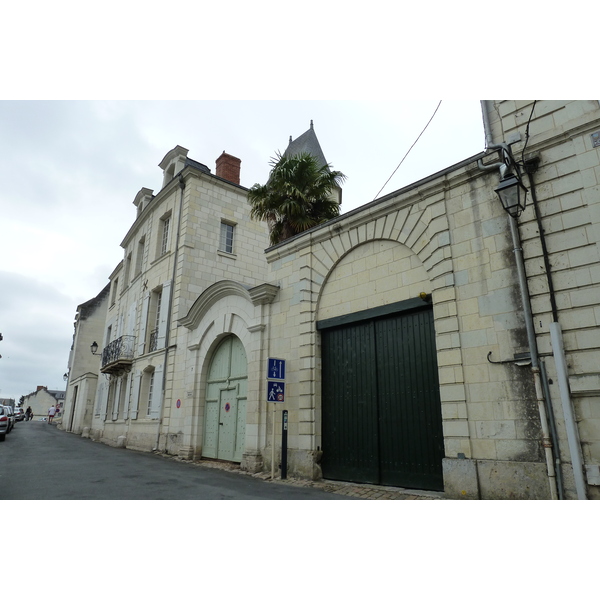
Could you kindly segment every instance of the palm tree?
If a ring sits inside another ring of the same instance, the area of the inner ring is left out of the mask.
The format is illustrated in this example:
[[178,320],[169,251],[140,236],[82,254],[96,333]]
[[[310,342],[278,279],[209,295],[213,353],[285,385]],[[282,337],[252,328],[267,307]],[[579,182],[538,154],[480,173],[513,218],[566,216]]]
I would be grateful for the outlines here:
[[265,185],[256,184],[249,190],[248,201],[251,205],[251,218],[268,222],[270,233],[270,241],[273,245],[327,221],[339,215],[339,204],[331,193],[347,178],[343,173],[331,170],[330,165],[319,166],[316,158],[309,153],[304,152],[290,156],[283,156],[279,153],[269,162],[272,167],[269,178]]

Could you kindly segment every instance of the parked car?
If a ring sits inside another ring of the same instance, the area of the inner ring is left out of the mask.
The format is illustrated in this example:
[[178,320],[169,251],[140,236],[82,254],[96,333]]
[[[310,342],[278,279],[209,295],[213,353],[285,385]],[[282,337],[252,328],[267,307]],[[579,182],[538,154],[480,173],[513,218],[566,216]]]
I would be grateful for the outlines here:
[[14,412],[15,410],[15,420],[18,421],[23,421],[25,418],[25,413],[22,407],[15,407]]
[[16,421],[15,420],[14,408],[12,406],[8,405],[4,405],[3,408],[5,409],[5,413],[8,417],[9,423],[9,425],[7,433],[11,431],[14,427]]
[[8,408],[0,404],[0,441],[4,441],[7,433],[10,431],[10,418]]

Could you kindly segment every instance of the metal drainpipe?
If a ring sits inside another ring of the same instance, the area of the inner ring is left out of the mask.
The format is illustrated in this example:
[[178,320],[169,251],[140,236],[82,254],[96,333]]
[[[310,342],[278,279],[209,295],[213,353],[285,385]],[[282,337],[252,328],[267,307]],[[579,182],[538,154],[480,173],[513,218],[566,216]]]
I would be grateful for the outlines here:
[[551,342],[555,359],[556,369],[564,415],[568,443],[570,451],[577,496],[579,500],[587,500],[585,480],[583,472],[584,468],[580,442],[575,418],[570,397],[570,393],[566,360],[562,338],[562,331],[559,323],[554,322],[550,324]]
[[492,147],[493,143],[490,124],[488,108],[488,101],[482,99],[480,102],[482,110],[483,121],[485,138],[485,148],[487,149]]
[[531,365],[534,378],[536,397],[543,437],[542,441],[546,460],[551,496],[552,500],[558,499],[558,494],[550,434],[542,386],[535,333],[526,279],[525,269],[516,220],[508,215],[514,249],[522,301],[531,360]]
[[[185,181],[181,173],[179,177],[180,197],[178,223],[176,238],[176,243],[171,284],[171,291],[169,299],[169,306],[167,316],[167,324],[165,338],[165,348],[163,372],[162,387],[162,397],[160,415],[157,430],[157,435],[154,450],[159,450],[160,432],[164,413],[167,373],[167,365],[170,346],[170,338],[172,315],[173,302],[175,291],[175,280],[177,268],[177,264],[179,249],[179,242],[181,226],[183,201],[183,195],[185,187]],[[167,444],[165,439],[165,451],[166,453]]]
[[[571,455],[572,465],[578,499],[587,499],[582,452],[571,397],[563,343],[561,326],[558,321],[558,312],[550,265],[541,216],[538,207],[534,174],[537,169],[537,159],[525,162],[525,168],[529,180],[534,211],[539,231],[549,291],[553,320],[550,326],[551,342],[557,370],[557,376],[565,420],[567,439]],[[558,440],[555,444],[558,453]],[[548,403],[550,404],[550,396],[548,392]],[[550,410],[550,418],[554,418]],[[554,430],[556,425],[552,423]]]
[[[528,176],[534,213],[537,222],[547,282],[553,322],[558,324],[558,312],[548,253],[541,216],[538,205],[534,174],[537,170],[539,163],[539,159],[535,158],[525,162],[525,170]],[[544,363],[540,363],[543,387],[547,405],[550,424],[550,429],[554,448],[558,490],[560,500],[564,499],[564,486],[562,476],[562,465],[560,457],[559,440],[549,387],[547,374]],[[553,349],[555,356],[555,360],[557,360],[556,354],[557,350]]]
[[558,495],[560,500],[564,500],[564,485],[562,473],[562,465],[560,456],[559,441],[551,398],[547,373],[544,360],[540,360],[540,369],[543,389],[547,404],[551,435],[555,450],[554,455]]

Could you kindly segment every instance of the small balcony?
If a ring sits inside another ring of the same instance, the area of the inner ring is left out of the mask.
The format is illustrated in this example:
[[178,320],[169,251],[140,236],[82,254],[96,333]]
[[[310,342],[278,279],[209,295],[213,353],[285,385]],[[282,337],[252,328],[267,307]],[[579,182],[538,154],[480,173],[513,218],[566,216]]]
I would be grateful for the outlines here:
[[115,340],[105,347],[102,353],[102,361],[101,372],[114,375],[129,371],[133,363],[135,342],[135,336],[125,335]]

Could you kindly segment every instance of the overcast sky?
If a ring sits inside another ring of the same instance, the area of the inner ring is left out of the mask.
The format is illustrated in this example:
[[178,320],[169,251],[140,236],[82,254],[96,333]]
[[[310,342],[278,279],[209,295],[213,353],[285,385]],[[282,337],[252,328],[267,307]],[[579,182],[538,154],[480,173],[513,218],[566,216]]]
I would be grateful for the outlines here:
[[[287,147],[290,135],[295,139],[309,128],[311,119],[328,163],[348,176],[343,189],[343,213],[373,200],[432,116],[440,100],[383,102],[303,101],[4,101],[0,103],[0,198],[2,219],[0,285],[0,331],[5,338],[0,344],[0,397],[17,399],[42,385],[63,390],[76,306],[96,296],[108,282],[108,276],[124,256],[120,243],[136,217],[132,199],[143,186],[159,192],[163,175],[158,165],[166,153],[178,144],[189,150],[189,157],[205,164],[215,173],[215,159],[224,151],[241,158],[241,184],[246,187],[267,181],[270,158]],[[428,128],[380,195],[384,195],[484,150],[484,142],[479,101],[443,101]]]

